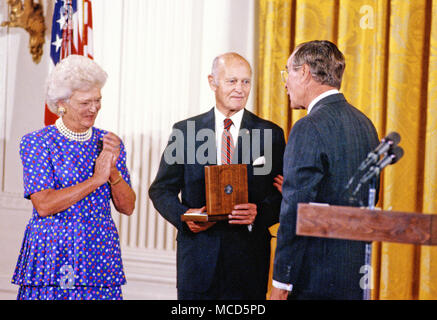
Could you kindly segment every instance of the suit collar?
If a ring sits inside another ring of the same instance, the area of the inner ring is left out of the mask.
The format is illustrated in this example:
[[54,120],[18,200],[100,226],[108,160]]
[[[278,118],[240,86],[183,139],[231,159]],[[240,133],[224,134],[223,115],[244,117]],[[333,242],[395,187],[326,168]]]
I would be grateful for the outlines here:
[[[236,147],[237,152],[234,153],[234,157],[231,163],[242,163],[243,159],[243,156],[249,156],[250,162],[248,163],[252,163],[252,149],[251,143],[247,143],[252,141],[252,130],[255,126],[254,123],[252,113],[245,109],[241,122],[241,124],[237,142]],[[244,138],[246,143],[242,143]],[[245,148],[243,151],[243,144]],[[244,159],[247,160],[249,159]]]
[[212,130],[215,131],[215,119],[214,108],[211,109],[211,110],[205,113],[203,117],[200,118],[200,128],[207,128]]
[[319,109],[324,105],[331,104],[331,103],[346,102],[346,100],[343,94],[342,93],[338,93],[336,94],[330,95],[322,99],[316,103],[310,112],[311,113],[313,113]]
[[308,114],[310,113],[312,109],[317,103],[318,102],[324,98],[334,94],[338,94],[340,92],[336,89],[332,89],[324,92],[320,94],[315,98],[311,101],[308,107]]
[[240,129],[251,128],[255,125],[254,124],[253,114],[249,111],[245,109],[244,112],[241,123]]

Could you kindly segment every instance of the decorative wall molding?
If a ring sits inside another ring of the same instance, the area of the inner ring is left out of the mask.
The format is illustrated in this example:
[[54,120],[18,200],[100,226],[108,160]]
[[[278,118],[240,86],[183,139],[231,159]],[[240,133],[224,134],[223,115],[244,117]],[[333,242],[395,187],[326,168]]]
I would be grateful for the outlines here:
[[11,193],[1,192],[0,195],[0,209],[8,209],[24,211],[28,211],[30,216],[32,209],[32,204],[30,200],[24,199],[23,195],[15,193]]
[[35,63],[39,63],[43,52],[43,45],[45,41],[45,34],[46,28],[45,24],[42,4],[38,2],[34,3],[34,0],[15,1],[17,0],[7,0],[10,9],[9,20],[1,22],[1,27],[21,27],[29,33],[29,44],[30,52]]
[[16,300],[17,295],[18,291],[18,286],[12,284],[11,281],[12,275],[2,274],[0,274],[0,300]]
[[146,300],[176,299],[177,295],[176,290],[176,253],[166,250],[158,250],[142,249],[123,247],[122,252],[123,263],[128,285],[123,286],[123,294],[125,299]]
[[164,250],[155,250],[122,247],[122,255],[124,267],[129,270],[126,277],[130,280],[139,280],[174,286],[176,282],[176,265],[175,267],[176,256],[175,252]]

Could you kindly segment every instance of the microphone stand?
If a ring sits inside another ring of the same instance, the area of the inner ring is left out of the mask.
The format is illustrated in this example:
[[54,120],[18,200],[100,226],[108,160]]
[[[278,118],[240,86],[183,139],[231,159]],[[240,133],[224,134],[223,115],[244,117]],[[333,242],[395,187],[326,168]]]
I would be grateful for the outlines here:
[[[369,184],[368,208],[368,209],[373,210],[375,209],[376,189],[376,182],[378,177],[379,179],[379,172],[377,175],[372,178]],[[369,266],[370,268],[370,276],[367,281],[371,282],[373,280],[372,277],[371,261],[372,255],[372,243],[366,243],[365,248],[365,266]],[[363,300],[370,300],[371,298],[371,285],[372,284],[368,283],[363,289]]]
[[[388,165],[396,163],[403,155],[404,152],[402,148],[394,145],[392,150],[388,149],[386,154],[382,159],[377,162],[371,157],[368,157],[360,166],[358,170],[355,174],[349,181],[345,189],[342,194],[342,196],[345,194],[349,196],[348,199],[350,204],[358,202],[361,207],[363,205],[361,200],[356,197],[362,186],[368,184],[369,188],[368,195],[368,209],[373,211],[375,210],[376,194],[376,186],[379,179],[381,170]],[[368,283],[364,283],[363,292],[363,300],[370,300],[371,298],[372,267],[371,268],[372,244],[371,242],[365,244],[365,259],[364,272],[370,273],[370,277],[367,278]],[[355,178],[357,178],[360,173],[362,178],[357,183],[355,190],[351,193]],[[366,170],[367,172],[364,171],[370,163],[370,159],[376,163]],[[400,136],[396,139],[399,140]]]
[[[362,208],[364,205],[361,199],[357,199],[357,195],[363,185],[364,184],[368,184],[369,188],[368,193],[368,209],[373,210],[375,209],[376,197],[376,184],[379,177],[379,171],[373,177],[366,181],[357,183],[353,192],[352,191],[354,187],[354,181],[357,175],[356,173],[350,180],[342,195],[346,195],[347,198],[350,205],[357,205]],[[365,246],[364,268],[364,272],[368,272],[371,268],[372,243],[366,243]],[[364,283],[363,292],[363,300],[371,300],[371,295],[370,289],[371,287],[371,283]],[[367,281],[373,281],[371,276],[369,280]]]

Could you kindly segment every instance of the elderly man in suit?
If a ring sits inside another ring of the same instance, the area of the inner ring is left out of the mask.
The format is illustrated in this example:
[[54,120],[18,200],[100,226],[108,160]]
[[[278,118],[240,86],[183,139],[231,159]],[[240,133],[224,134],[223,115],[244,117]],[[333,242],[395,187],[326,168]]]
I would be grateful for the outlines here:
[[[237,53],[226,53],[216,58],[213,63],[212,73],[208,78],[210,86],[215,94],[216,106],[208,112],[177,123],[173,127],[173,133],[161,161],[157,175],[149,190],[149,195],[160,214],[177,228],[177,277],[178,299],[266,299],[270,254],[270,235],[268,227],[278,222],[281,199],[281,195],[273,185],[275,176],[282,174],[283,156],[285,145],[283,130],[271,122],[261,119],[245,109],[251,88],[252,71],[248,62]],[[204,165],[225,165],[235,163],[246,163],[248,172],[248,187],[249,203],[236,205],[228,221],[216,222],[181,222],[181,214],[206,210]],[[205,143],[199,136],[210,138],[208,145],[214,147],[205,149]],[[255,167],[257,160],[266,170]],[[180,155],[171,161],[173,154]]]
[[[288,140],[284,157],[284,178],[282,189],[283,196],[274,265],[272,299],[360,299],[364,296],[360,284],[360,268],[365,264],[365,242],[297,236],[296,232],[297,204],[312,202],[325,203],[333,205],[351,205],[343,194],[344,187],[362,161],[378,144],[377,132],[371,121],[361,112],[348,103],[339,91],[345,66],[344,56],[333,43],[326,41],[311,41],[300,45],[294,50],[287,63],[287,70],[283,71],[283,77],[289,97],[291,109],[308,109],[308,115],[298,121],[293,127]],[[361,201],[367,201],[366,191],[362,190],[358,197]]]

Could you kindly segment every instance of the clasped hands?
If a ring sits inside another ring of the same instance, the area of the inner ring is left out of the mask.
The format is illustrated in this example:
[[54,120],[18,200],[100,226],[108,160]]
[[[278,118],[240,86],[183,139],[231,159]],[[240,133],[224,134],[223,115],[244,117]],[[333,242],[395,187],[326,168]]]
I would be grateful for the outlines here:
[[[257,208],[256,204],[250,203],[245,204],[239,204],[233,207],[234,209],[229,216],[229,224],[238,225],[249,225],[253,224],[257,215]],[[205,231],[212,227],[216,222],[204,222],[186,221],[189,228],[193,233],[197,233]],[[201,213],[207,211],[205,206],[199,209],[188,209],[185,213]]]
[[113,133],[108,132],[103,138],[102,150],[96,161],[94,176],[99,179],[102,184],[105,183],[112,177],[111,179],[117,179],[118,173],[116,166],[117,161],[120,155],[120,146],[121,142],[120,138]]

